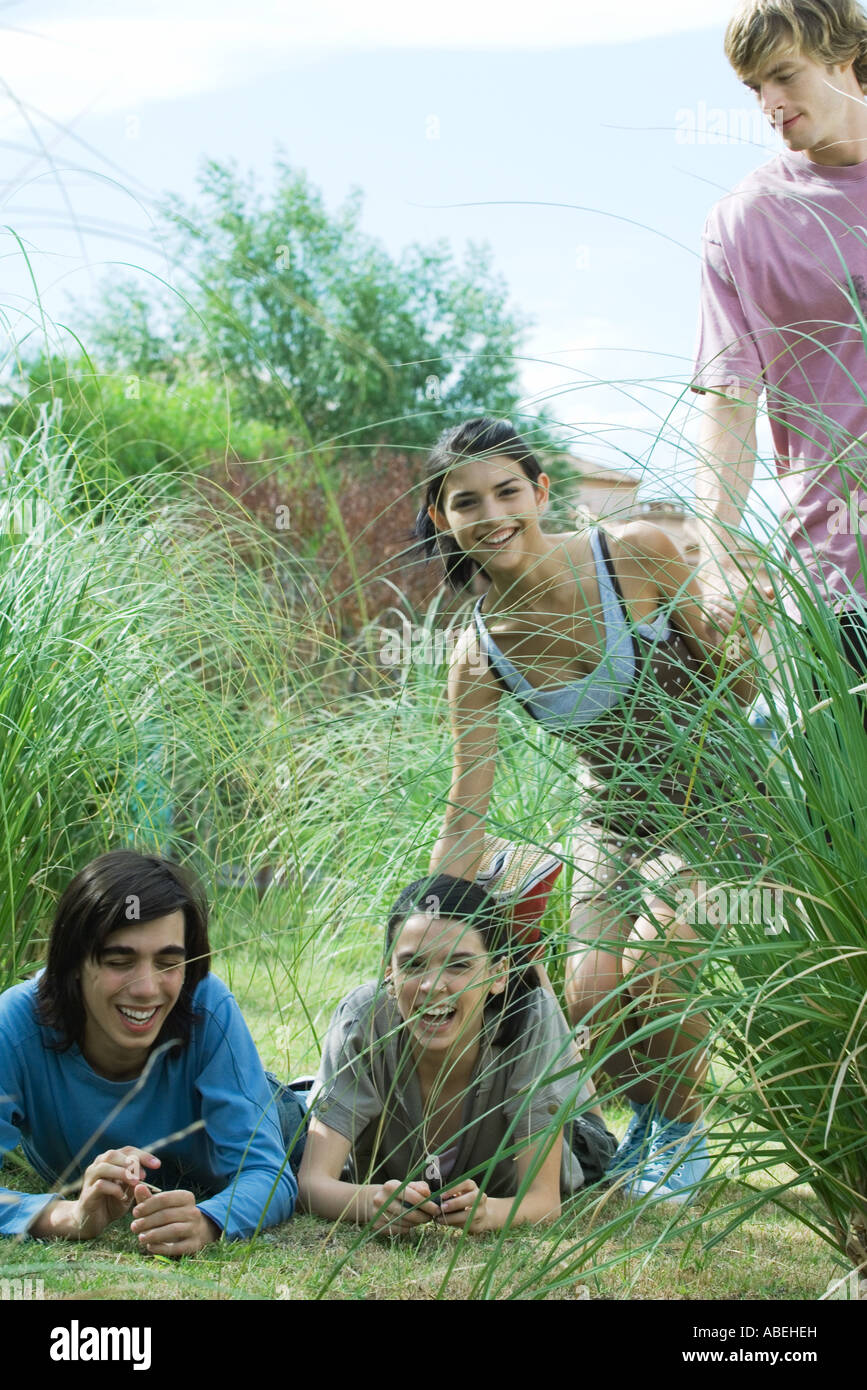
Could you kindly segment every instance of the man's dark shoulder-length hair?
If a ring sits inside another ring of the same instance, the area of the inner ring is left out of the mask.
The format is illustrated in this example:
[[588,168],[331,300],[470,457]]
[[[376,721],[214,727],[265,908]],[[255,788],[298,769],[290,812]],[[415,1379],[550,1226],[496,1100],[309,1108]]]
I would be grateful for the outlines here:
[[196,1018],[191,1001],[197,985],[209,972],[208,906],[203,890],[192,875],[179,866],[154,855],[145,855],[129,850],[116,850],[98,857],[81,870],[69,884],[59,901],[52,927],[45,970],[38,983],[39,1020],[61,1036],[55,1047],[60,1051],[83,1042],[86,1019],[81,993],[80,974],[84,961],[99,960],[107,937],[115,931],[140,925],[182,911],[185,923],[184,942],[187,962],[182,990],[161,1032],[158,1043],[176,1038],[182,1047],[187,1044]]

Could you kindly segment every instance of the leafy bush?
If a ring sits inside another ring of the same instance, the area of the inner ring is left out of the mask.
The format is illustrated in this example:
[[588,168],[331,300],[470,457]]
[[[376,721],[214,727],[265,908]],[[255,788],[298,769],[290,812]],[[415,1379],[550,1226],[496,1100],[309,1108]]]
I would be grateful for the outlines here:
[[4,409],[8,431],[27,438],[36,430],[46,409],[50,409],[56,437],[61,437],[77,466],[75,471],[90,500],[119,481],[163,473],[167,486],[173,476],[221,461],[266,459],[282,452],[286,443],[279,431],[262,423],[233,417],[224,391],[210,381],[186,376],[169,383],[157,376],[140,375],[132,371],[102,372],[85,356],[70,360],[42,357],[23,368],[23,377],[14,383],[14,400]]

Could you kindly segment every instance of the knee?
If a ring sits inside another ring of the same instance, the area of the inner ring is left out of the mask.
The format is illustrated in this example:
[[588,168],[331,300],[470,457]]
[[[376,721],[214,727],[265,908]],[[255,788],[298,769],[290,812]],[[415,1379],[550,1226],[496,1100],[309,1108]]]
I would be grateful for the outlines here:
[[569,1019],[572,1024],[580,1022],[591,1009],[596,1001],[596,991],[591,980],[587,979],[580,968],[573,971],[567,969],[564,987],[564,993]]
[[593,1011],[600,1018],[599,1005],[623,983],[617,958],[608,953],[585,949],[579,950],[568,958],[564,990],[570,1020],[574,1025],[582,1021]]
[[631,994],[643,993],[649,989],[659,968],[659,955],[654,943],[654,936],[650,928],[650,923],[643,919],[639,919],[629,937],[624,949],[622,958],[624,980]]
[[696,943],[693,934],[679,923],[674,913],[638,919],[623,951],[623,966],[626,983],[631,995],[664,993],[674,996],[680,991],[679,981],[685,972],[690,979],[695,973]]
[[667,944],[676,926],[673,913],[668,909],[660,910],[657,905],[653,915],[644,915],[637,919],[625,945],[623,956],[624,974],[631,990],[649,988],[663,966]]

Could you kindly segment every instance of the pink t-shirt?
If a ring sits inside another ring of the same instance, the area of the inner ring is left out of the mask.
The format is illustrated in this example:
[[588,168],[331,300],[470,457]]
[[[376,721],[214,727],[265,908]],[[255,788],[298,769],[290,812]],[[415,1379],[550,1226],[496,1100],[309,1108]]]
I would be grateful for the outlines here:
[[865,592],[865,576],[857,542],[867,547],[867,164],[844,167],[819,166],[797,153],[783,153],[755,171],[711,210],[704,233],[700,322],[693,389],[719,389],[737,383],[765,389],[777,460],[789,506],[783,524],[815,579],[821,573],[833,596]]

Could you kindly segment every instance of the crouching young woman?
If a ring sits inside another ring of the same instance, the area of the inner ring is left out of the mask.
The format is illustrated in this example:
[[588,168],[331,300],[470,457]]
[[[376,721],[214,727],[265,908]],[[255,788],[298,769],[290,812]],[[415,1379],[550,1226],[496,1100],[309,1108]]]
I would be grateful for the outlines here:
[[539,986],[534,967],[510,946],[508,918],[480,886],[444,875],[415,882],[401,894],[387,921],[384,979],[358,986],[338,1006],[325,1040],[299,1176],[300,1198],[308,1210],[333,1220],[348,1220],[394,1234],[431,1222],[479,1232],[557,1217],[563,1195],[601,1177],[617,1143],[592,1108],[592,1090],[576,1059],[568,1026],[554,997]]
[[231,992],[210,970],[207,904],[198,886],[176,864],[124,850],[105,854],[88,865],[69,883],[57,907],[44,971],[0,995],[0,1156],[19,1145],[50,1190],[40,1194],[0,1191],[0,1233],[77,1240],[96,1238],[115,1220],[127,1219],[143,1253],[172,1256],[190,1255],[220,1238],[248,1237],[291,1216],[297,1188],[280,1133],[277,1104],[252,1039]]

